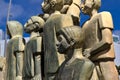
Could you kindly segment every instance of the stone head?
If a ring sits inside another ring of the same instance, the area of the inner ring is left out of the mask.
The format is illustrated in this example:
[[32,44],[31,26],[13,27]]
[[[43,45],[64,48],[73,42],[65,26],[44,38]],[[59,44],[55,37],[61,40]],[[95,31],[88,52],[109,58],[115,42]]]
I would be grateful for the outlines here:
[[23,27],[21,23],[17,21],[8,21],[7,24],[7,33],[10,37],[10,38],[18,35],[21,36],[23,35]]
[[81,7],[82,12],[85,14],[90,14],[93,9],[96,9],[98,11],[101,5],[101,0],[82,0]]
[[57,44],[58,52],[63,53],[70,48],[76,49],[81,48],[83,44],[84,38],[83,32],[79,26],[74,26],[72,27],[67,27],[63,28],[59,31],[57,33],[57,37],[58,43]]
[[39,32],[37,31],[42,32],[43,31],[43,27],[45,22],[44,21],[41,17],[37,16],[32,16],[27,22],[26,24],[25,22],[24,28],[25,32],[30,33],[34,31],[35,32]]
[[62,0],[44,0],[42,4],[42,6],[43,12],[48,13],[53,13],[55,10],[60,11],[62,8],[64,4],[64,1]]

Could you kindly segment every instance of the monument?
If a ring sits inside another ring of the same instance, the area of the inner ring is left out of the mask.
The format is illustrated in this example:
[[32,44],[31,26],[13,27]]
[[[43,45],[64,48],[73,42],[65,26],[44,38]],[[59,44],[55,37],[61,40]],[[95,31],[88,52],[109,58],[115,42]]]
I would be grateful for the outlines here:
[[[118,75],[118,73],[116,69],[114,61],[115,57],[112,35],[113,25],[112,17],[110,13],[110,12],[105,11],[97,13],[101,5],[101,0],[44,0],[42,4],[42,9],[44,13],[37,16],[33,16],[25,23],[24,27],[24,31],[29,34],[30,34],[30,39],[25,45],[25,42],[22,36],[23,32],[22,25],[17,21],[9,21],[7,24],[7,32],[9,36],[10,40],[7,45],[7,50],[5,80],[119,80]],[[89,16],[89,19],[82,25],[82,29],[79,25],[80,23],[80,13],[82,10],[82,13]],[[4,69],[2,65],[4,64],[0,65],[0,69]]]
[[9,21],[7,24],[7,34],[9,35],[10,39],[7,45],[6,61],[6,79],[4,80],[22,80],[22,76],[23,62],[23,58],[24,46],[25,42],[22,36],[23,34],[23,28],[22,24],[17,21]]
[[43,28],[44,24],[44,20],[40,17],[36,16],[32,16],[27,22],[24,26],[25,33],[26,32],[30,34],[30,40],[28,42],[25,47],[24,58],[24,65],[23,70],[24,80],[42,80],[42,69],[41,71],[42,67],[40,66],[44,66],[41,64],[41,56],[43,53],[43,48],[42,44],[43,46],[42,42],[43,38],[42,37]]

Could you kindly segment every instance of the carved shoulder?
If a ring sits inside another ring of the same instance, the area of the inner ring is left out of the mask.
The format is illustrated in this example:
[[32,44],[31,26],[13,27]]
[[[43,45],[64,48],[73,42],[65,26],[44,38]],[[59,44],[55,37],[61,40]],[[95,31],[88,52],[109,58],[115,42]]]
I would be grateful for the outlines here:
[[113,29],[113,22],[112,17],[110,12],[105,11],[100,13],[99,14],[99,20],[100,28],[108,28]]

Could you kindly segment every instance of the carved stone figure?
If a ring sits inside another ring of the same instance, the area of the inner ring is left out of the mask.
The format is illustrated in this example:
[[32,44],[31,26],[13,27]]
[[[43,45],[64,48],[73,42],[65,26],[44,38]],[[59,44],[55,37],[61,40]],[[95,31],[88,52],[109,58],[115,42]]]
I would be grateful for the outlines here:
[[74,23],[74,25],[79,25],[80,15],[80,8],[81,0],[64,0],[64,5],[62,9],[61,8],[61,13],[66,14],[67,14],[71,15]]
[[36,16],[32,16],[24,26],[25,33],[26,32],[30,34],[30,40],[28,42],[25,47],[24,64],[23,71],[24,79],[27,80],[39,80],[43,79],[41,77],[42,72],[41,74],[41,56],[43,53],[42,39],[42,35],[44,23],[44,20],[40,17]]
[[25,42],[22,36],[23,34],[23,28],[22,24],[17,21],[9,21],[7,24],[7,34],[9,35],[10,39],[7,45],[7,49],[6,64],[7,64],[6,69],[6,80],[22,80],[22,76],[23,62],[23,58],[24,44]]
[[[45,62],[44,60],[45,67],[44,65],[45,69],[44,68],[45,72],[45,76],[46,80],[50,80],[53,79],[54,76],[56,72],[57,71],[60,64],[59,62],[62,62],[64,58],[61,60],[57,59],[60,57],[60,54],[58,58],[58,56],[56,46],[55,41],[56,43],[56,31],[63,27],[73,26],[73,24],[72,17],[70,15],[62,14],[60,12],[61,8],[62,10],[63,5],[63,1],[61,0],[48,0],[48,2],[46,1],[44,1],[43,10],[46,14],[46,12],[50,14],[49,18],[47,19],[43,30],[44,32],[44,46],[45,58],[44,56],[45,60],[44,58]],[[50,10],[52,11],[49,11]]]
[[94,67],[94,65],[90,60],[83,56],[82,52],[82,48],[84,41],[84,35],[80,27],[78,26],[74,26],[72,27],[68,27],[62,28],[59,32],[58,30],[57,35],[58,43],[56,44],[59,52],[62,53],[64,53],[66,56],[65,60],[60,67],[58,71],[58,73],[55,78],[55,80],[90,80]]
[[112,35],[113,25],[112,17],[110,13],[106,11],[98,13],[98,10],[101,4],[101,0],[83,0],[82,4],[81,9],[83,13],[90,16],[90,19],[85,22],[83,26],[83,28],[85,36],[85,40],[84,49],[85,49],[84,53],[85,53],[84,55],[89,57],[89,59],[93,61],[96,67],[96,68],[98,75],[99,80],[118,80],[118,75],[115,65],[114,61],[115,55],[114,51]]

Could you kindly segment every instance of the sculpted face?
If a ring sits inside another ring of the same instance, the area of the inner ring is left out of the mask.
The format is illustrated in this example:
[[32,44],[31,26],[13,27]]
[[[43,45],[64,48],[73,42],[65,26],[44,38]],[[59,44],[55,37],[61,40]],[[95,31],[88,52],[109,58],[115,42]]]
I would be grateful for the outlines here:
[[44,0],[44,2],[40,5],[42,5],[42,9],[44,13],[46,13],[50,14],[57,10],[58,11],[59,11],[63,8],[64,2],[63,0]]
[[24,28],[25,32],[30,33],[34,31],[35,32],[39,32],[37,31],[42,32],[43,32],[43,28],[45,21],[44,23],[44,19],[38,16],[33,16],[25,23]]
[[93,4],[93,0],[82,0],[81,7],[81,11],[85,14],[90,14],[92,10],[92,7],[94,3]]
[[67,41],[64,35],[60,34],[57,38],[58,42],[56,43],[58,51],[58,52],[62,53],[66,53],[65,52],[70,46],[69,42]]
[[44,0],[44,2],[42,2],[41,6],[42,4],[42,8],[43,12],[47,13],[51,13],[54,12],[54,8],[56,3],[56,0]]
[[24,30],[26,31],[24,32],[30,33],[34,30],[38,28],[37,26],[39,26],[39,24],[36,20],[36,22],[32,22],[30,19],[25,25]]
[[17,35],[21,35],[22,37],[23,33],[23,27],[21,23],[17,21],[8,21],[7,24],[7,33],[10,37],[10,38]]

